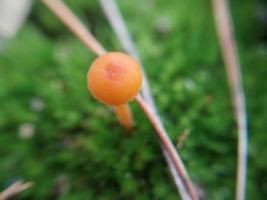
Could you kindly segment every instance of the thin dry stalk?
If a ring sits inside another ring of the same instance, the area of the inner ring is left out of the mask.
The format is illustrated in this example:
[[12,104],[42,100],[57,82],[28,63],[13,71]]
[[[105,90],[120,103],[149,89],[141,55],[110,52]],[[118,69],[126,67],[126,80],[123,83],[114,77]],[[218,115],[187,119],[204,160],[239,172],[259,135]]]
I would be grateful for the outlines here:
[[[141,62],[140,58],[131,38],[124,20],[117,5],[115,0],[99,0],[103,10],[114,31],[118,38],[124,49],[134,57],[141,63]],[[176,185],[176,186],[182,197],[182,199],[189,199],[189,196],[188,191],[186,191],[182,181],[179,175],[173,162],[164,146],[161,141],[161,146],[163,153],[164,156],[172,174],[172,176]],[[157,117],[161,124],[163,124],[162,123],[158,114],[157,115],[157,110],[150,88],[144,68],[142,64],[141,64],[144,77],[143,87],[141,93],[144,99],[150,106],[156,117]],[[167,133],[164,137],[168,137]],[[165,134],[167,132],[165,132],[161,134]]]
[[103,10],[114,31],[117,36],[118,39],[125,50],[127,52],[133,56],[141,65],[142,67],[143,77],[144,77],[142,90],[141,92],[143,96],[148,103],[154,107],[155,107],[154,100],[152,96],[150,88],[146,74],[139,55],[136,49],[128,31],[125,23],[122,16],[116,3],[116,1],[112,0],[99,0]]
[[7,188],[2,192],[0,194],[0,200],[6,200],[11,198],[12,197],[25,190],[28,189],[33,186],[33,183],[32,182],[28,182],[24,183],[21,181],[17,181]]
[[238,54],[236,50],[237,46],[233,32],[233,28],[228,6],[227,0],[212,0],[213,5],[213,9],[216,22],[217,31],[222,52],[226,68],[227,75],[232,97],[232,103],[234,107],[236,120],[238,125],[238,154],[237,173],[237,177],[236,200],[244,200],[245,198],[246,185],[247,167],[247,134],[247,118],[245,98],[243,89],[242,84],[242,79],[240,63]]
[[[197,200],[198,197],[194,188],[186,172],[183,164],[168,136],[166,132],[163,127],[161,120],[155,112],[155,109],[150,109],[148,113],[152,116],[148,117],[149,119],[153,119],[157,126],[155,127],[160,127],[160,129],[157,128],[156,130],[161,132],[157,135],[160,135],[159,139],[164,141],[161,141],[162,145],[166,151],[164,153],[167,159],[167,162],[170,163],[170,168],[172,172],[175,176],[179,175],[182,180],[178,180],[180,187],[180,192],[184,200],[190,199]],[[105,53],[104,49],[101,45],[94,37],[84,26],[66,5],[60,0],[42,0],[44,4],[46,4],[49,9],[62,21],[90,50],[98,55]],[[139,104],[140,106],[145,104],[144,108],[147,108],[146,103],[139,97],[140,102],[144,102],[144,104]]]
[[98,55],[105,53],[105,49],[102,46],[95,38],[86,28],[75,15],[61,0],[42,0],[43,3],[61,20],[78,38],[85,44],[87,48],[93,52]]
[[186,190],[189,194],[191,199],[198,199],[198,196],[196,192],[195,188],[188,175],[182,161],[177,152],[175,148],[168,137],[166,137],[167,134],[161,123],[160,123],[158,118],[155,116],[153,111],[149,104],[146,103],[140,95],[138,95],[135,99],[137,102],[149,119],[151,123],[156,131],[158,137],[167,151],[174,164],[177,171],[179,175],[180,176]]

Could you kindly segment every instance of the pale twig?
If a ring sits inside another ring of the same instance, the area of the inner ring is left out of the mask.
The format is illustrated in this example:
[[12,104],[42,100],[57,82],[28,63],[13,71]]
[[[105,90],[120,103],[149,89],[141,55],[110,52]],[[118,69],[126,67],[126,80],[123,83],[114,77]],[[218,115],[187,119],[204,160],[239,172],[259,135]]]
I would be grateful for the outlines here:
[[33,182],[28,182],[24,183],[21,181],[17,181],[11,185],[2,192],[0,194],[0,200],[6,200],[11,198],[12,197],[25,190],[28,189],[33,186]]
[[102,46],[95,38],[86,28],[80,21],[66,5],[60,0],[42,0],[42,1],[59,19],[77,36],[86,46],[89,49],[93,52],[98,55],[105,53],[105,49]]
[[[140,64],[141,62],[140,58],[131,38],[126,25],[118,7],[115,0],[100,0],[100,3],[104,12],[120,42],[125,50],[138,60]],[[154,101],[146,75],[143,65],[142,66],[141,64],[144,77],[143,87],[141,93],[144,98],[144,99],[150,106],[156,117],[161,121],[158,114],[157,115],[157,110]],[[177,172],[173,162],[169,155],[166,151],[165,147],[161,143],[161,146],[162,150],[171,172],[178,190],[182,194],[186,194],[187,191],[184,191],[181,186],[183,183]],[[182,198],[184,199],[189,199],[184,195],[180,195],[185,197]],[[164,137],[168,137],[167,133]],[[167,132],[165,132],[161,134],[165,134]]]
[[158,137],[162,143],[162,144],[165,148],[168,154],[172,160],[179,175],[180,176],[186,191],[188,191],[189,194],[191,199],[198,199],[198,196],[191,180],[190,180],[183,163],[176,150],[169,138],[170,137],[166,137],[167,134],[162,124],[156,116],[155,116],[153,111],[149,104],[146,103],[140,95],[138,95],[135,99],[137,102],[149,119],[155,130]]
[[231,92],[233,106],[234,106],[236,118],[238,126],[238,152],[237,175],[237,179],[236,200],[244,200],[245,198],[246,185],[247,167],[247,134],[247,115],[246,111],[244,91],[243,92],[241,70],[239,58],[237,51],[237,47],[235,39],[233,32],[233,28],[228,6],[227,1],[225,0],[212,0],[215,19],[216,21],[217,31],[222,52],[226,68],[227,75]]
[[[104,13],[109,21],[118,39],[125,50],[127,52],[130,54],[142,65],[140,57],[135,47],[128,31],[125,23],[117,6],[116,1],[112,0],[100,0],[100,3],[103,9]],[[152,96],[147,77],[143,66],[142,67],[143,75],[144,79],[143,82],[143,86],[141,92],[143,96],[148,103],[154,107],[154,100]]]
[[[66,24],[69,29],[82,41],[89,49],[98,55],[105,53],[104,48],[100,44],[86,28],[82,25],[78,19],[66,5],[60,0],[41,0],[46,4],[50,10],[52,10],[59,19]],[[172,161],[174,166],[171,165],[170,167],[173,174],[178,173],[181,178],[180,182],[181,188],[180,186],[182,192],[181,196],[186,197],[189,193],[189,197],[183,199],[190,199],[197,200],[198,198],[193,186],[191,182],[188,177],[183,164],[168,136],[167,135],[159,118],[154,111],[150,109],[149,114],[153,115],[153,119],[156,119],[157,127],[161,128],[155,130],[161,131],[159,135],[161,135],[160,139],[164,138],[164,141],[160,141],[166,150],[164,153],[169,163],[171,163],[170,160]],[[138,99],[142,100],[141,98]]]

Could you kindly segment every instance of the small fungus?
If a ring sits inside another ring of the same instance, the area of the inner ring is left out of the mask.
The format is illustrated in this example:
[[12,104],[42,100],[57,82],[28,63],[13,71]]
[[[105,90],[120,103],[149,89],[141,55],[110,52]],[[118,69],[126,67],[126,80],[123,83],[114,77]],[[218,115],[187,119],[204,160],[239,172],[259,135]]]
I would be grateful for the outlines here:
[[90,68],[87,75],[87,87],[94,97],[94,98],[107,105],[114,106],[119,120],[121,124],[130,129],[133,125],[131,114],[127,104],[130,101],[138,94],[141,88],[142,84],[142,74],[140,66],[132,57],[126,54],[117,52],[111,52],[102,55],[95,59]]

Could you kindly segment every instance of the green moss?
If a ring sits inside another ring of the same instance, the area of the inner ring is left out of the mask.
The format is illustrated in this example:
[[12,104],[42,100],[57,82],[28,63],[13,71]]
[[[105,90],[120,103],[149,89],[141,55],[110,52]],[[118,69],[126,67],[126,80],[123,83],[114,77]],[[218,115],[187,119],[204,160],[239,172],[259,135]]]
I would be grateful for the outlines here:
[[[9,41],[5,49],[0,52],[0,100],[1,104],[0,121],[0,189],[4,189],[9,183],[19,178],[35,182],[34,187],[18,196],[18,199],[46,199],[57,198],[63,200],[74,199],[136,199],[140,200],[153,199],[177,199],[177,191],[173,184],[156,138],[150,124],[136,104],[131,102],[136,122],[135,134],[129,135],[118,124],[110,109],[93,100],[86,87],[86,74],[89,66],[95,56],[91,53],[40,3],[36,2],[33,12],[29,20],[14,39]],[[208,199],[233,199],[235,186],[237,134],[224,67],[217,40],[209,1],[178,0],[164,1],[125,1],[119,0],[119,4],[135,43],[145,66],[156,102],[165,125],[174,143],[184,130],[190,130],[190,134],[180,153],[192,178],[206,194]],[[231,7],[239,48],[242,66],[244,83],[248,106],[250,141],[248,187],[247,191],[248,199],[263,199],[267,194],[266,183],[267,179],[266,140],[267,97],[265,80],[267,75],[266,64],[266,38],[262,37],[264,28],[257,17],[263,5],[260,1],[237,0],[231,3]],[[121,50],[119,43],[103,15],[97,1],[66,1],[108,50]],[[19,128],[26,123],[30,123],[34,128],[34,136],[29,139],[22,139],[18,136]],[[34,108],[33,102],[37,99],[42,105],[41,109]],[[62,184],[60,177],[65,177]]]

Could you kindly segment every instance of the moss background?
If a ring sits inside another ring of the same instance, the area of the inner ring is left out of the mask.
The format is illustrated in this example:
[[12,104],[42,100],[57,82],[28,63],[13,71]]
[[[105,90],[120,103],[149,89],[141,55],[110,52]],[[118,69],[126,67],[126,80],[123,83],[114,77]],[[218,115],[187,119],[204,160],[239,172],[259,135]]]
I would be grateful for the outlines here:
[[[0,190],[6,188],[9,184],[18,179],[35,182],[34,187],[18,195],[15,199],[49,199],[72,200],[94,199],[101,200],[123,199],[148,200],[170,200],[177,199],[177,193],[167,168],[156,138],[147,119],[135,103],[131,103],[137,125],[134,134],[130,136],[118,124],[116,119],[107,107],[95,101],[88,92],[86,86],[86,74],[89,66],[95,56],[86,49],[40,2],[36,1],[29,19],[15,38],[11,40],[0,53]],[[191,176],[201,189],[207,200],[234,199],[236,167],[236,126],[233,116],[226,76],[215,30],[210,1],[183,0],[143,0],[127,1],[119,0],[118,2],[146,69],[156,102],[165,125],[174,143],[185,130],[190,130],[190,134],[180,153]],[[267,86],[266,82],[267,72],[267,6],[265,0],[232,0],[231,8],[241,60],[249,117],[249,162],[247,199],[265,199],[267,195],[267,122]],[[74,1],[66,1],[108,50],[122,50],[120,45],[103,14],[97,1],[80,0]],[[26,128],[33,129],[33,136],[27,139],[20,136]]]

